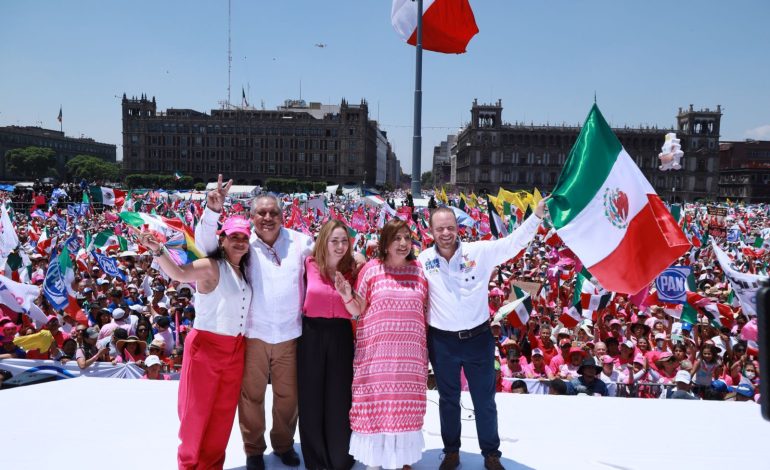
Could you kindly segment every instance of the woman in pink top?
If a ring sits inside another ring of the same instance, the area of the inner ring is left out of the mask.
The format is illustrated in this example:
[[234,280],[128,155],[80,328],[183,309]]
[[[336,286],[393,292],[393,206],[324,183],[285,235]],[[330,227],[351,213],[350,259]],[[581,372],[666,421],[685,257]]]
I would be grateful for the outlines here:
[[350,453],[366,466],[393,469],[407,467],[421,459],[424,442],[422,431],[426,409],[427,371],[428,354],[426,332],[426,319],[428,284],[423,270],[412,252],[411,232],[405,221],[394,219],[385,224],[381,232],[379,256],[365,265],[358,276],[357,289],[353,292],[349,283],[339,273],[337,288],[347,303],[349,311],[358,318],[354,364],[353,397],[350,418],[351,430]]
[[350,469],[354,463],[353,458],[349,455],[350,429],[349,415],[352,397],[351,386],[353,379],[353,339],[351,316],[346,309],[345,303],[335,287],[335,276],[340,275],[348,282],[353,282],[354,261],[346,225],[339,220],[332,220],[323,225],[316,240],[312,255],[306,259],[306,293],[303,306],[302,333],[297,346],[298,396],[300,442],[306,469]]

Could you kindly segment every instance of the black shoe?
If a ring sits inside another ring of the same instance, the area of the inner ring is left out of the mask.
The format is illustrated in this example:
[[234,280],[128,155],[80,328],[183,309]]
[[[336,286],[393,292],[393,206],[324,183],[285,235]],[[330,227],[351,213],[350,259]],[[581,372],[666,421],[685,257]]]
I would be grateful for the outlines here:
[[485,459],[484,465],[487,470],[505,470],[500,461],[500,457],[496,456],[486,456]]
[[453,470],[457,468],[460,464],[459,452],[445,452],[443,458],[443,460],[439,467],[439,470]]
[[263,455],[256,455],[252,456],[247,456],[247,460],[246,467],[247,470],[265,470],[265,465]]
[[280,458],[281,461],[284,465],[292,467],[296,467],[300,465],[300,459],[296,451],[292,448],[282,453],[274,452],[275,455]]

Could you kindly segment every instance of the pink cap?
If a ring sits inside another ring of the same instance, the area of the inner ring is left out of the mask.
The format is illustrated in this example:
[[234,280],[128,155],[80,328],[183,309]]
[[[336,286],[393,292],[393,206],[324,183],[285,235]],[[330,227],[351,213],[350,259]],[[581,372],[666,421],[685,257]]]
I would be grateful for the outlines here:
[[250,235],[250,224],[249,220],[241,216],[230,216],[225,222],[222,228],[219,232],[219,234],[231,235],[235,233],[240,233],[246,235],[248,238]]
[[602,358],[602,363],[605,364],[610,364],[614,363],[614,359],[609,355],[604,355]]
[[643,365],[645,363],[645,359],[643,355],[641,354],[637,354],[634,358],[634,363],[638,363]]

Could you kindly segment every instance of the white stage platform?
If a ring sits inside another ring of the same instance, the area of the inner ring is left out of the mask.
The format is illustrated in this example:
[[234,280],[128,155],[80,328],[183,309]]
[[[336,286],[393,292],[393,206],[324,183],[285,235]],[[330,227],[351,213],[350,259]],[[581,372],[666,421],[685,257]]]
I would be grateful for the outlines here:
[[[768,468],[770,464],[770,423],[762,420],[758,404],[747,403],[497,394],[503,463],[507,469],[609,469]],[[177,427],[177,381],[153,382],[142,380],[98,378],[78,378],[0,391],[3,422],[0,438],[4,451],[0,460],[0,467],[9,470],[50,468],[65,469],[172,469],[176,468]],[[430,392],[424,431],[427,448],[414,470],[435,469],[439,467],[442,448],[436,392]],[[483,469],[471,410],[463,413],[461,470]],[[235,423],[227,452],[225,469],[242,469],[246,466],[240,434]],[[285,468],[275,456],[266,454],[267,468]],[[463,393],[463,406],[472,409],[470,397]],[[268,390],[267,406],[269,411],[272,397]],[[298,434],[295,449],[301,454]],[[364,470],[362,464],[356,464],[356,470]]]

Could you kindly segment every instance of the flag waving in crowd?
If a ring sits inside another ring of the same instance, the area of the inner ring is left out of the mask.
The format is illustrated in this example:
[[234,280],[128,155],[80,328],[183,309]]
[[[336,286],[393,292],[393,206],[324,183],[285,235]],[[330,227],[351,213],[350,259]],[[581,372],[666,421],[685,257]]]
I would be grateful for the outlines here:
[[594,103],[578,138],[568,157],[561,175],[548,203],[551,219],[559,237],[580,259],[605,288],[614,292],[635,293],[647,285],[664,269],[689,249],[690,244],[650,184],[620,143]]

